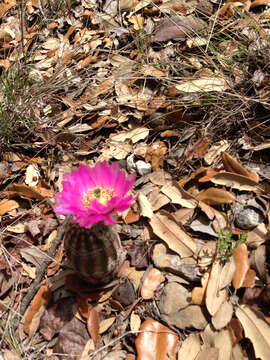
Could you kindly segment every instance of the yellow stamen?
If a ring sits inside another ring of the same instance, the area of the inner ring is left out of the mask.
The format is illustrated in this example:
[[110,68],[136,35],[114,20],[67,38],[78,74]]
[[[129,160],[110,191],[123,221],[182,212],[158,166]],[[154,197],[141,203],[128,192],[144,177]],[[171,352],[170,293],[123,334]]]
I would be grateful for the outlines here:
[[91,202],[95,199],[97,199],[101,204],[106,205],[109,200],[114,196],[114,191],[110,189],[98,188],[94,188],[96,189],[91,190],[83,195],[83,204],[85,207],[89,207],[91,206]]

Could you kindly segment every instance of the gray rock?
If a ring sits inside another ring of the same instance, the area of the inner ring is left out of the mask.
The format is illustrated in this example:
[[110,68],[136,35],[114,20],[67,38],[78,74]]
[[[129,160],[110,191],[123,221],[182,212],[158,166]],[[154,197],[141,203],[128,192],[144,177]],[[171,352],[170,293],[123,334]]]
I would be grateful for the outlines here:
[[193,328],[200,330],[204,329],[208,323],[208,322],[203,312],[201,307],[197,305],[190,305],[184,309],[168,314],[161,314],[161,318],[166,322],[171,325],[173,325],[180,329]]
[[141,160],[138,160],[136,163],[137,173],[138,171],[139,175],[143,176],[148,174],[151,173],[151,164],[149,163],[147,163]]
[[169,315],[187,307],[191,298],[191,295],[189,291],[184,287],[178,283],[174,282],[170,283],[168,283],[164,288],[163,292],[161,296],[160,302],[158,306],[161,313]]

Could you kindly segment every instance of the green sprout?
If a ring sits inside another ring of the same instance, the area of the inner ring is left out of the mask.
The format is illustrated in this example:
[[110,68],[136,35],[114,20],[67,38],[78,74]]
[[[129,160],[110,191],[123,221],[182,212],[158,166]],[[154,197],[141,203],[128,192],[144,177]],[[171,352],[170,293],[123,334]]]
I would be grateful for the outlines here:
[[247,233],[239,234],[238,235],[238,239],[236,240],[235,241],[232,237],[232,232],[228,230],[224,229],[223,229],[219,231],[219,236],[217,242],[218,251],[220,256],[220,260],[223,262],[226,262],[234,252],[237,248],[239,244],[244,243],[247,237]]

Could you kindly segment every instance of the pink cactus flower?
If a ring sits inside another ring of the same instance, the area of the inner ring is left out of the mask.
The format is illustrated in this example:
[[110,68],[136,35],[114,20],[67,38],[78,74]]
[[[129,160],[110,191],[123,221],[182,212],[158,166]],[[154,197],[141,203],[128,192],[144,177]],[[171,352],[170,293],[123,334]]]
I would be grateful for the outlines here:
[[89,229],[95,223],[103,221],[107,226],[116,222],[114,216],[117,212],[121,212],[129,208],[135,200],[135,196],[131,195],[126,196],[127,192],[133,187],[136,175],[131,175],[127,176],[123,170],[120,170],[117,163],[110,165],[105,162],[99,162],[92,168],[86,165],[81,164],[78,169],[74,170],[69,174],[65,175],[62,183],[63,187],[63,191],[55,195],[56,205],[54,209],[55,212],[66,215],[73,215],[73,220],[81,226]]

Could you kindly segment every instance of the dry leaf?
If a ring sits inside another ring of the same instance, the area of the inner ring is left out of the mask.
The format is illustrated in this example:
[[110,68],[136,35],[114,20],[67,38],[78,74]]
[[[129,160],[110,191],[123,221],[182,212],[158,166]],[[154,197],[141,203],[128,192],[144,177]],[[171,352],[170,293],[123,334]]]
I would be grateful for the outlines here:
[[207,165],[210,165],[219,160],[220,156],[221,153],[228,149],[230,145],[227,140],[222,140],[218,142],[213,144],[207,152],[204,157],[204,159]]
[[228,172],[222,172],[215,175],[211,178],[211,182],[215,183],[216,184],[225,186],[242,191],[255,191],[257,187],[257,183],[254,181],[244,176]]
[[205,273],[201,279],[202,287],[195,287],[193,288],[191,293],[192,297],[191,304],[200,305],[202,305],[204,301],[205,293],[207,285],[209,278],[209,273]]
[[137,198],[140,208],[141,211],[141,215],[149,218],[150,219],[152,218],[153,214],[152,206],[151,205],[147,198],[144,194],[140,193],[139,194]]
[[222,270],[222,266],[219,261],[216,260],[212,265],[212,267],[209,278],[206,291],[205,303],[208,311],[211,315],[213,315],[217,312],[221,305],[226,299],[227,297],[227,293],[226,289],[224,289],[220,290],[220,275]]
[[200,338],[199,338],[198,334],[191,334],[183,341],[180,348],[178,352],[178,359],[180,360],[184,359],[183,360],[187,359],[190,360],[196,360],[201,348]]
[[223,328],[231,321],[233,313],[233,307],[231,303],[227,301],[223,302],[218,310],[214,315],[211,320],[212,323],[216,330],[219,330]]
[[149,148],[148,146],[145,157],[145,161],[148,163],[150,161],[152,165],[153,171],[157,171],[161,168],[159,167],[163,167],[164,157],[167,151],[167,147],[165,143],[161,141],[156,141],[158,142],[154,142]]
[[169,360],[173,358],[175,354],[175,348],[178,341],[178,336],[171,330],[167,327],[156,321],[152,319],[148,319],[141,325],[140,330],[141,332],[137,338],[135,342],[136,348],[138,355],[137,360]]
[[210,139],[206,137],[201,137],[203,138],[199,138],[192,146],[188,148],[186,152],[186,156],[188,160],[193,159],[197,159],[202,157],[205,153],[207,149],[210,142]]
[[112,325],[115,322],[116,318],[117,317],[111,317],[106,319],[105,319],[100,322],[99,329],[99,334],[102,334],[108,330]]
[[141,325],[141,320],[139,316],[140,315],[135,314],[134,310],[131,314],[130,319],[130,327],[131,331],[134,331],[135,332],[139,330]]
[[247,273],[249,269],[248,256],[248,250],[246,244],[242,243],[243,244],[239,244],[233,254],[235,259],[236,269],[233,278],[232,283],[235,289],[238,289],[242,287]]
[[4,215],[10,211],[11,211],[19,207],[19,204],[14,200],[2,199],[4,200],[0,201],[0,216]]
[[161,211],[160,213],[156,214],[151,218],[150,223],[154,233],[160,238],[165,241],[169,248],[177,253],[182,257],[187,257],[191,256],[197,252],[197,246],[193,238],[186,234],[178,224],[166,213]]
[[203,77],[199,79],[190,80],[188,81],[184,81],[175,85],[176,89],[182,92],[186,93],[207,92],[221,92],[229,88],[229,86],[226,80],[222,78],[216,77],[218,76],[212,77]]
[[215,188],[212,187],[205,190],[200,191],[196,197],[196,199],[204,202],[209,205],[214,205],[229,204],[234,202],[235,200],[235,196],[231,193],[223,189]]
[[165,279],[161,272],[158,270],[154,268],[150,270],[147,275],[143,282],[141,290],[141,295],[143,299],[148,300],[153,298],[155,290],[159,287],[161,283],[165,281]]
[[99,315],[95,307],[92,307],[90,311],[89,318],[88,316],[87,323],[87,328],[95,344],[97,342],[99,335],[100,328],[99,327]]
[[270,360],[270,327],[262,317],[257,313],[252,310],[249,306],[245,305],[240,305],[236,311],[236,316],[240,321],[244,329],[246,338],[249,338],[253,345],[255,352],[256,358],[260,358],[262,360]]
[[47,282],[46,284],[41,286],[37,293],[31,302],[30,305],[27,310],[24,317],[25,318],[24,325],[24,331],[30,336],[32,336],[38,328],[40,319],[45,309],[45,305],[47,305],[51,297],[51,291],[49,288]]
[[191,196],[181,187],[176,183],[172,183],[174,184],[169,184],[165,185],[161,188],[161,192],[162,192],[171,199],[172,203],[178,204],[182,206],[183,207],[191,209],[196,207],[197,205],[197,201]]
[[117,133],[116,135],[112,136],[112,140],[116,141],[117,142],[124,142],[129,139],[131,140],[133,144],[141,140],[144,140],[149,134],[149,129],[145,127],[139,127],[128,131]]
[[8,186],[8,194],[12,196],[14,195],[18,195],[29,199],[42,200],[45,198],[37,191],[31,187],[23,184],[10,184],[12,185]]
[[257,183],[259,183],[259,178],[257,174],[257,173],[246,170],[241,164],[227,153],[223,151],[222,156],[222,160],[224,167],[224,169],[228,172],[234,173],[245,176],[245,177],[249,178]]

